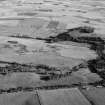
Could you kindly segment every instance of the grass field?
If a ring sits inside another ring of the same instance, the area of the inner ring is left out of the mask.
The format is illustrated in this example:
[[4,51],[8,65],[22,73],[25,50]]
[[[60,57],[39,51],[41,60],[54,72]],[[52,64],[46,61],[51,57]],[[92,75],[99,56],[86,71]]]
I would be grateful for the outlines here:
[[104,105],[105,103],[105,94],[104,96],[105,92],[105,88],[90,88],[90,89],[86,91],[87,90],[82,90],[83,94],[89,99],[96,105]]
[[54,105],[52,104],[56,105],[60,104],[61,105],[68,105],[69,104],[74,105],[72,104],[77,105],[79,104],[84,105],[90,105],[90,104],[85,98],[79,91],[79,90],[74,88],[72,89],[63,89],[65,90],[61,89],[62,90],[58,89],[60,90],[45,91],[39,91],[39,97],[41,101],[44,105]]
[[34,92],[25,92],[27,93],[23,92],[16,93],[10,94],[4,94],[0,95],[0,105],[40,105],[38,101],[38,99],[36,95],[36,94],[35,90]]
[[37,74],[33,73],[11,73],[13,74],[9,74],[5,76],[0,76],[0,89],[8,89],[14,87],[15,87],[15,88],[20,86],[22,87],[26,87],[30,86],[28,87],[38,86],[36,85],[44,82],[42,81],[41,81],[39,76]]

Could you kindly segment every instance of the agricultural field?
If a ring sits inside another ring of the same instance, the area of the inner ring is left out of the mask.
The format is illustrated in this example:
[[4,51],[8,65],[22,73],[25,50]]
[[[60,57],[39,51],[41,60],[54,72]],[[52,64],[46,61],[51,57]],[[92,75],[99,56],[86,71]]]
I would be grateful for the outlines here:
[[[105,75],[105,17],[105,2],[102,0],[90,0],[86,1],[82,0],[64,0],[66,1],[58,0],[1,0],[0,3],[0,105],[52,105],[54,101],[54,105],[65,105],[71,103],[71,105],[104,105],[104,101]],[[73,100],[76,99],[77,101]],[[102,104],[99,103],[102,102]]]
[[100,101],[101,103],[101,105],[104,105],[105,101],[105,95],[104,97],[105,92],[105,88],[90,88],[90,89],[86,91],[84,90],[82,90],[82,93],[96,105],[100,105]]
[[79,89],[74,88],[72,89],[66,89],[62,90],[64,89],[46,91],[40,91],[38,92],[39,94],[40,99],[43,104],[46,105],[53,105],[53,103],[56,105],[60,104],[61,105],[65,105],[63,104],[68,105],[70,103],[75,105],[82,104],[80,105],[84,104],[82,105],[86,104],[84,105],[90,105],[90,104],[85,98],[78,90]]
[[36,95],[36,92],[25,92],[27,93],[23,92],[18,92],[20,93],[14,93],[10,94],[12,93],[8,94],[4,94],[0,95],[0,104],[3,105],[40,105],[38,101],[38,99]]

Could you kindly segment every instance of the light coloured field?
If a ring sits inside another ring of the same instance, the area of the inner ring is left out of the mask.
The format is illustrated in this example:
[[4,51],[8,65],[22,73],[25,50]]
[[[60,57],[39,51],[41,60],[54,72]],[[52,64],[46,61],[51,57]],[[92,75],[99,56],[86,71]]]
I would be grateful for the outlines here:
[[61,89],[57,90],[45,91],[40,91],[38,92],[40,97],[41,103],[43,103],[45,105],[59,105],[57,104],[64,105],[69,105],[67,104],[75,105],[79,105],[77,104],[82,105],[90,105],[90,104],[86,99],[80,92],[78,89],[74,88],[72,89],[66,89],[62,90],[64,89],[59,90]]
[[39,75],[38,75],[34,73],[12,73],[10,74],[9,74],[5,76],[0,75],[0,89],[8,89],[14,87],[15,88],[20,86],[25,87],[29,87],[38,86],[36,85],[44,82],[42,80],[41,82]]
[[94,83],[94,82],[102,80],[99,75],[98,75],[95,73],[91,73],[89,69],[83,68],[84,69],[80,69],[76,72],[73,72],[72,75],[74,77],[80,79],[78,78],[82,79],[82,83]]
[[[93,58],[96,57],[96,54],[92,51],[85,47],[78,47],[78,50],[76,47],[76,52],[74,56],[72,56],[72,52],[74,51],[76,46],[68,45],[59,44],[55,43],[56,44],[48,44],[43,42],[45,41],[42,41],[31,39],[12,38],[10,37],[0,37],[1,42],[0,43],[0,60],[2,61],[17,62],[22,63],[26,63],[43,64],[59,66],[69,66],[71,68],[76,65],[77,65],[82,62],[84,61],[82,60],[87,60],[93,57],[90,56],[94,55]],[[68,51],[68,56],[63,55],[61,52],[64,51],[65,49],[65,52]],[[91,55],[86,55],[89,53]],[[88,50],[85,51],[85,48],[86,49]],[[78,57],[78,53],[79,51],[79,55]],[[83,49],[84,49],[84,50],[80,50]],[[81,57],[80,55],[81,52]]]
[[18,18],[16,17],[12,17],[14,18],[4,18],[0,19],[0,22],[4,24],[0,25],[0,36],[26,36],[36,38],[36,37],[40,37],[45,38],[52,35],[52,36],[56,35],[61,32],[63,32],[66,26],[66,23],[61,22],[57,21],[53,20],[55,21],[47,20],[49,19],[38,18],[34,17],[36,18],[26,18],[22,17]]
[[[89,47],[84,46],[72,45],[73,44],[65,45],[56,43],[52,44],[43,43],[45,42],[43,41],[42,41],[31,39],[12,38],[10,37],[0,37],[1,42],[0,43],[0,48],[1,48],[0,52],[0,56],[1,60],[8,61],[10,58],[10,62],[12,60],[19,62],[24,61],[26,62],[28,61],[24,59],[26,59],[30,60],[27,62],[32,62],[36,60],[35,59],[31,59],[32,58],[30,57],[36,58],[40,57],[40,59],[45,58],[45,56],[48,56],[49,57],[49,61],[53,57],[55,56],[55,58],[57,57],[61,59],[63,58],[66,59],[70,60],[71,58],[73,60],[77,59],[77,61],[80,60],[88,60],[93,58],[93,59],[97,57],[97,54],[93,51],[88,48]],[[27,58],[31,58],[29,59]],[[46,59],[47,61],[47,58]]]
[[40,105],[38,99],[37,95],[36,97],[36,92],[35,91],[33,92],[23,92],[8,94],[4,94],[0,95],[0,105]]
[[[80,48],[77,44],[77,46],[73,45],[75,46],[71,45],[61,45],[61,50],[57,51],[62,55],[60,56],[69,57],[80,59],[88,59],[86,60],[90,59],[98,57],[97,56],[97,55],[94,51],[90,50],[88,49],[90,48],[85,47],[81,47],[80,45]],[[55,44],[56,46],[58,45],[56,44]],[[60,46],[59,43],[58,46]]]

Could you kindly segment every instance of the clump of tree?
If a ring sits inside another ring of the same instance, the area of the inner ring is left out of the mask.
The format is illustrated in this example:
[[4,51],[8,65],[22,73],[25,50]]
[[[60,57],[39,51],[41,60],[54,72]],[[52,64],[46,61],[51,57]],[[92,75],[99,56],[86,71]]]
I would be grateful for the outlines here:
[[82,43],[87,43],[91,44],[96,43],[104,43],[104,41],[99,37],[92,37],[94,36],[90,37],[84,36],[79,37],[81,36],[76,36],[76,37],[71,35],[72,33],[70,32],[74,31],[78,31],[80,33],[89,33],[87,34],[92,33],[94,32],[94,28],[92,27],[85,26],[83,27],[79,27],[71,29],[67,29],[65,32],[61,33],[60,32],[57,36],[53,37],[55,36],[50,36],[46,38],[42,39],[44,38],[37,38],[40,40],[44,40],[48,43],[56,42],[61,41],[72,41]]
[[83,26],[71,29],[68,29],[69,32],[74,31],[79,31],[81,33],[93,33],[94,32],[94,28],[89,26],[84,26],[82,27]]
[[92,85],[96,87],[99,86],[105,87],[105,80],[99,80],[101,81],[97,81],[93,83],[89,83],[89,85]]
[[80,33],[93,33],[94,32],[94,28],[93,27],[85,26],[83,27],[79,27],[78,29]]
[[39,64],[35,66],[37,70],[38,69],[45,69],[47,71],[54,71],[58,69],[54,67],[52,67],[48,66],[50,65]]

